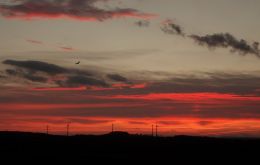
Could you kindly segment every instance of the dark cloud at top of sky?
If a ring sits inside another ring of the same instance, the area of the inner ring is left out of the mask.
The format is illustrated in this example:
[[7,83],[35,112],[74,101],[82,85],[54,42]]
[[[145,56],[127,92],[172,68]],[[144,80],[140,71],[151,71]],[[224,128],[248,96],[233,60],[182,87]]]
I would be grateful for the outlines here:
[[149,27],[150,25],[150,21],[148,20],[138,20],[140,21],[136,21],[135,24],[136,25],[140,27]]
[[236,38],[232,35],[228,33],[218,33],[216,34],[208,35],[204,36],[194,35],[190,35],[190,39],[191,38],[196,41],[199,45],[206,46],[210,48],[231,48],[231,52],[239,52],[239,53],[244,55],[249,54],[253,54],[257,56],[258,57],[260,57],[259,43],[258,42],[254,42],[251,46],[246,40],[242,39],[240,40]]
[[123,82],[127,82],[128,81],[127,78],[124,77],[118,74],[108,74],[107,77],[112,80],[114,81]]
[[10,60],[7,60],[3,61],[3,64],[11,65],[16,67],[25,68],[32,71],[38,71],[46,73],[52,75],[58,74],[65,73],[68,71],[67,69],[53,64],[45,63],[47,62],[35,61],[24,61]]
[[163,21],[161,25],[161,29],[164,33],[169,34],[174,34],[178,35],[185,36],[185,34],[181,26],[175,23],[173,22],[175,21],[170,20],[166,20],[164,21]]
[[10,1],[10,3],[6,4],[0,4],[0,14],[7,18],[23,18],[27,19],[34,18],[47,18],[51,19],[64,17],[81,20],[97,20],[102,21],[108,19],[122,17],[129,17],[148,18],[153,16],[152,14],[148,14],[140,12],[138,10],[130,8],[119,8],[109,9],[101,8],[97,7],[96,3],[101,2],[110,1],[108,0],[39,0],[41,1],[35,0],[20,0],[15,2]]

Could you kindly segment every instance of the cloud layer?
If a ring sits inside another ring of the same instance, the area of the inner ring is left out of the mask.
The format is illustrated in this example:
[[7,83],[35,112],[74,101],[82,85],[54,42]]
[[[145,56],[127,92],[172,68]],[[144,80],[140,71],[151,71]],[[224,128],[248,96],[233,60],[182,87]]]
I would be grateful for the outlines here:
[[131,80],[124,75],[112,72],[111,74],[98,69],[93,70],[92,68],[84,69],[78,69],[65,67],[41,61],[29,61],[31,60],[23,61],[7,59],[2,62],[7,68],[2,73],[2,80],[9,78],[15,78],[16,83],[23,83],[24,80],[41,83],[43,87],[50,87],[75,88],[84,86],[89,87],[89,86],[96,87],[103,87],[101,88],[94,88],[106,92],[111,92],[112,89],[122,89],[116,93],[123,94],[126,92],[129,94],[134,94],[138,91],[139,94],[174,92],[177,93],[203,93],[207,92],[218,93],[231,93],[241,95],[260,95],[260,78],[257,74],[243,73],[223,73],[219,72],[209,73],[199,73],[201,74],[191,76],[168,74],[166,79],[153,81],[148,77],[153,77],[153,73],[147,74],[148,78],[139,79],[137,73],[137,80],[132,76]]
[[240,40],[236,38],[232,35],[228,33],[217,33],[215,34],[203,36],[195,35],[190,35],[190,39],[191,38],[199,44],[199,45],[206,46],[209,48],[230,48],[231,50],[231,52],[237,52],[243,55],[249,54],[253,54],[257,56],[258,57],[260,57],[259,43],[258,42],[254,42],[251,46],[246,40],[242,39]]
[[97,20],[102,21],[113,18],[125,17],[129,17],[146,18],[152,17],[155,15],[143,13],[131,8],[118,8],[110,9],[100,8],[96,5],[98,1],[99,2],[104,2],[109,0],[43,0],[39,1],[33,0],[19,0],[15,3],[11,1],[7,4],[0,4],[0,14],[7,18],[20,18],[24,19],[41,18],[55,19],[60,18],[68,18],[89,21]]
[[[39,61],[31,61],[29,60],[25,61],[21,61],[8,59],[3,61],[6,66],[10,66],[5,70],[6,75],[3,79],[11,78],[15,78],[16,83],[20,83],[23,84],[25,80],[26,80],[32,83],[36,82],[37,83],[42,83],[42,87],[54,86],[52,87],[72,88],[85,87],[102,87],[107,89],[114,88],[136,88],[138,84],[133,84],[131,81],[117,73],[108,74],[101,71],[93,71],[95,70],[90,71],[81,69],[68,68],[45,62]],[[94,89],[100,89],[96,88]]]
[[47,62],[35,61],[24,61],[10,60],[6,60],[2,63],[5,64],[10,65],[22,68],[25,68],[33,72],[36,71],[44,72],[48,74],[53,75],[67,72],[68,70],[62,67],[53,64],[45,63]]
[[237,39],[236,37],[229,33],[222,33],[208,34],[204,36],[202,36],[195,34],[188,35],[186,34],[181,26],[177,24],[172,20],[167,19],[161,23],[161,29],[164,33],[168,34],[179,35],[184,37],[187,36],[191,39],[193,40],[201,46],[206,46],[211,50],[217,48],[224,48],[229,49],[233,53],[237,52],[242,55],[252,54],[258,57],[260,57],[260,55],[259,42],[254,42],[251,44],[247,41],[244,39]]
[[[26,80],[26,86],[31,88],[19,88],[16,86],[4,86],[1,82],[0,105],[0,128],[3,128],[34,131],[47,124],[57,128],[67,121],[73,122],[73,127],[79,130],[96,131],[101,131],[109,125],[116,122],[124,130],[130,129],[132,131],[131,127],[138,127],[141,131],[150,130],[150,125],[156,122],[160,125],[160,131],[165,131],[172,129],[180,131],[186,128],[187,133],[192,133],[192,130],[200,130],[206,128],[205,133],[212,133],[218,134],[217,130],[221,132],[225,132],[229,124],[231,130],[245,131],[240,128],[242,127],[246,129],[250,124],[257,125],[260,121],[260,114],[258,110],[260,107],[260,77],[254,74],[203,73],[200,75],[168,75],[169,78],[155,81],[138,78],[140,84],[133,84],[137,81],[133,78],[113,72],[111,73],[99,71],[80,70],[56,65],[41,61],[21,61],[8,59],[4,61],[5,67],[5,71],[0,71],[3,76],[3,80],[14,78],[16,84],[22,83]],[[17,127],[12,127],[11,122],[15,123]],[[35,83],[41,84],[35,87]],[[255,131],[258,129],[250,127]],[[94,127],[88,129],[88,126]],[[215,129],[211,132],[210,129]]]

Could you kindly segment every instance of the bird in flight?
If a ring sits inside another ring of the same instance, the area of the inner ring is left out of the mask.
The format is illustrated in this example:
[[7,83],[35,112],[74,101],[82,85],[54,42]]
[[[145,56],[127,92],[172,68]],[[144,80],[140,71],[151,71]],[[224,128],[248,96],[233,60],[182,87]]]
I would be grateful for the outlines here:
[[79,61],[74,64],[80,64],[80,61]]

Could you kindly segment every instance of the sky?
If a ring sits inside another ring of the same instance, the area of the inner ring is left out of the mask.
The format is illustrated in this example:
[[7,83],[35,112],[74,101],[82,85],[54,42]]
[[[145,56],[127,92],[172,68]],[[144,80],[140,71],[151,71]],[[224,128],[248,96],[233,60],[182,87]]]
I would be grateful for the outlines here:
[[256,0],[112,0],[0,0],[0,130],[45,132],[48,124],[50,133],[57,134],[66,134],[66,124],[69,123],[72,134],[102,134],[110,131],[113,123],[115,130],[141,134],[151,134],[152,126],[158,125],[159,135],[168,136],[184,134],[191,135],[260,137],[260,51],[259,47],[260,35],[259,9],[260,1]]

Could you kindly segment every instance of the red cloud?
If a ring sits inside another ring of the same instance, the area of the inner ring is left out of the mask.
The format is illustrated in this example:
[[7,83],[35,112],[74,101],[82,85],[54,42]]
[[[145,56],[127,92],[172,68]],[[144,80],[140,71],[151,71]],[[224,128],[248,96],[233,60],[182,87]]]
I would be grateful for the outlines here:
[[[55,91],[47,92],[53,88],[46,89],[46,93],[39,93],[36,91],[20,91],[16,90],[15,94],[4,89],[0,98],[5,98],[0,104],[0,129],[4,130],[35,131],[40,131],[48,124],[51,128],[52,133],[59,134],[64,127],[66,121],[72,121],[72,133],[101,133],[108,132],[112,122],[115,123],[117,129],[128,131],[131,133],[151,133],[151,125],[157,123],[159,126],[159,133],[165,135],[173,134],[206,135],[224,135],[231,134],[238,135],[246,132],[254,135],[259,134],[260,117],[258,112],[260,99],[260,96],[247,96],[231,94],[211,93],[164,93],[140,94],[134,95],[127,93],[120,95],[111,92],[99,92],[87,91],[81,92],[80,90],[85,90],[85,86],[78,88],[55,88],[52,90],[78,90],[80,91],[61,93]],[[201,111],[192,111],[197,108]]]
[[196,101],[200,101],[219,100],[241,100],[256,101],[260,101],[260,97],[247,96],[243,96],[232,94],[212,93],[150,93],[152,94],[134,95],[120,95],[112,96],[112,98],[121,99],[127,99],[146,100],[162,100],[189,101],[195,102]]
[[78,20],[83,21],[97,21],[95,20],[101,21],[114,18],[127,17],[145,18],[146,19],[156,16],[157,15],[151,14],[143,13],[131,8],[117,8],[110,10],[105,9],[96,7],[95,3],[99,1],[104,1],[102,0],[89,0],[91,1],[79,0],[76,1],[72,0],[58,1],[42,0],[40,1],[29,0],[25,1],[22,1],[18,4],[4,4],[0,5],[0,13],[6,18],[16,18],[29,20],[37,18],[56,19],[66,18]]
[[133,89],[139,89],[146,88],[148,85],[145,83],[141,84],[135,84],[130,87]]
[[144,104],[137,103],[133,104],[117,103],[105,103],[101,104],[99,103],[95,103],[73,104],[65,104],[67,103],[61,104],[63,103],[57,104],[40,104],[36,103],[32,104],[28,103],[11,103],[13,104],[5,103],[0,103],[0,109],[17,110],[43,110],[62,109],[72,109],[91,108],[99,108],[124,107],[132,107],[141,106]]

